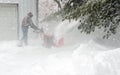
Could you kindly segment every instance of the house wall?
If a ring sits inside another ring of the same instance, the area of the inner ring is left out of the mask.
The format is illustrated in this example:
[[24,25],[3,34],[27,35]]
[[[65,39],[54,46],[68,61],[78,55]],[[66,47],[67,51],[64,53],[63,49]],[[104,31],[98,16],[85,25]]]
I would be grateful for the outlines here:
[[20,27],[23,17],[25,17],[28,12],[32,12],[34,16],[33,17],[33,21],[36,25],[37,23],[37,15],[36,2],[38,0],[0,0],[0,3],[5,3],[5,4],[9,3],[12,4],[13,3],[18,4],[18,35],[19,39],[21,35]]
[[18,8],[19,12],[19,17],[20,23],[25,15],[26,17],[26,15],[28,12],[32,12],[34,15],[33,20],[36,21],[36,1],[38,0],[0,0],[0,3],[17,3],[19,6],[19,10]]

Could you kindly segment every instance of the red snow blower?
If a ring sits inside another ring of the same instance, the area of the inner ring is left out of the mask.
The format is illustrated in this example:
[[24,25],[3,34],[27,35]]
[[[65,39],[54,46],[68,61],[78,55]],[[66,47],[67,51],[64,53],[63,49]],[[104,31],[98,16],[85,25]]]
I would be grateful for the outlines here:
[[64,44],[64,39],[62,38],[57,41],[59,42],[54,42],[54,38],[55,39],[53,35],[44,34],[43,37],[43,39],[44,43],[43,41],[44,46],[49,48],[53,46],[58,47],[62,47]]
[[64,44],[64,38],[60,38],[59,40],[55,41],[54,35],[51,35],[44,32],[43,28],[42,28],[38,31],[35,32],[40,34],[41,37],[42,35],[43,45],[44,46],[48,48],[55,47],[62,47]]

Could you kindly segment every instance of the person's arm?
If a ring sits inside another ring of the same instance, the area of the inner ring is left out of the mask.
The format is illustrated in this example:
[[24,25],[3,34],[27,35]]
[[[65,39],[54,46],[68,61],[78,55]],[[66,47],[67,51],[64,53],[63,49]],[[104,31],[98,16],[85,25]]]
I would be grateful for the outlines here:
[[41,33],[45,33],[44,32],[43,28],[41,28],[39,29],[33,22],[31,18],[30,20],[30,27],[34,29],[36,31]]
[[39,30],[39,28],[35,25],[31,19],[30,20],[30,27],[34,29],[35,30]]

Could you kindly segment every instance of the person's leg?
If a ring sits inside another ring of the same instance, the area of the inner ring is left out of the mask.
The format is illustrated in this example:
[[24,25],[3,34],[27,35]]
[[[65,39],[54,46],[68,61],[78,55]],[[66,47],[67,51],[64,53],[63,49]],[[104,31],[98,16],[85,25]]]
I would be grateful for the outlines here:
[[20,46],[23,46],[25,34],[24,35],[25,29],[23,26],[21,28],[22,36],[18,45],[18,46],[22,47]]
[[28,38],[27,40],[28,36],[28,27],[23,26],[22,29],[23,36],[22,37],[21,42],[25,44],[25,45],[29,44],[27,42]]
[[24,30],[24,44],[27,45],[28,45],[28,27],[25,27]]

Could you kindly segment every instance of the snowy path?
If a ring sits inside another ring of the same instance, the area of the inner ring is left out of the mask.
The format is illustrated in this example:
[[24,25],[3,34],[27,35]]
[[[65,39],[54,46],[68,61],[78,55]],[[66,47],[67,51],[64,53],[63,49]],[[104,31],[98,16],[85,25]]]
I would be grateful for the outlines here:
[[[31,45],[24,47],[18,47],[16,46],[16,42],[14,41],[10,42],[5,42],[1,43],[0,52],[0,75],[38,75],[42,73],[43,71],[45,74],[44,69],[44,68],[48,68],[46,64],[48,64],[47,60],[48,61],[49,60],[50,61],[52,60],[47,59],[52,55],[60,53],[61,54],[66,54],[66,56],[64,55],[59,55],[61,58],[61,56],[64,57],[68,57],[72,51],[68,50],[70,51],[68,51],[64,49],[63,51],[63,48],[61,52],[60,50],[62,49],[53,48],[55,49],[49,49],[39,46],[31,46]],[[45,75],[44,73],[43,75]]]

